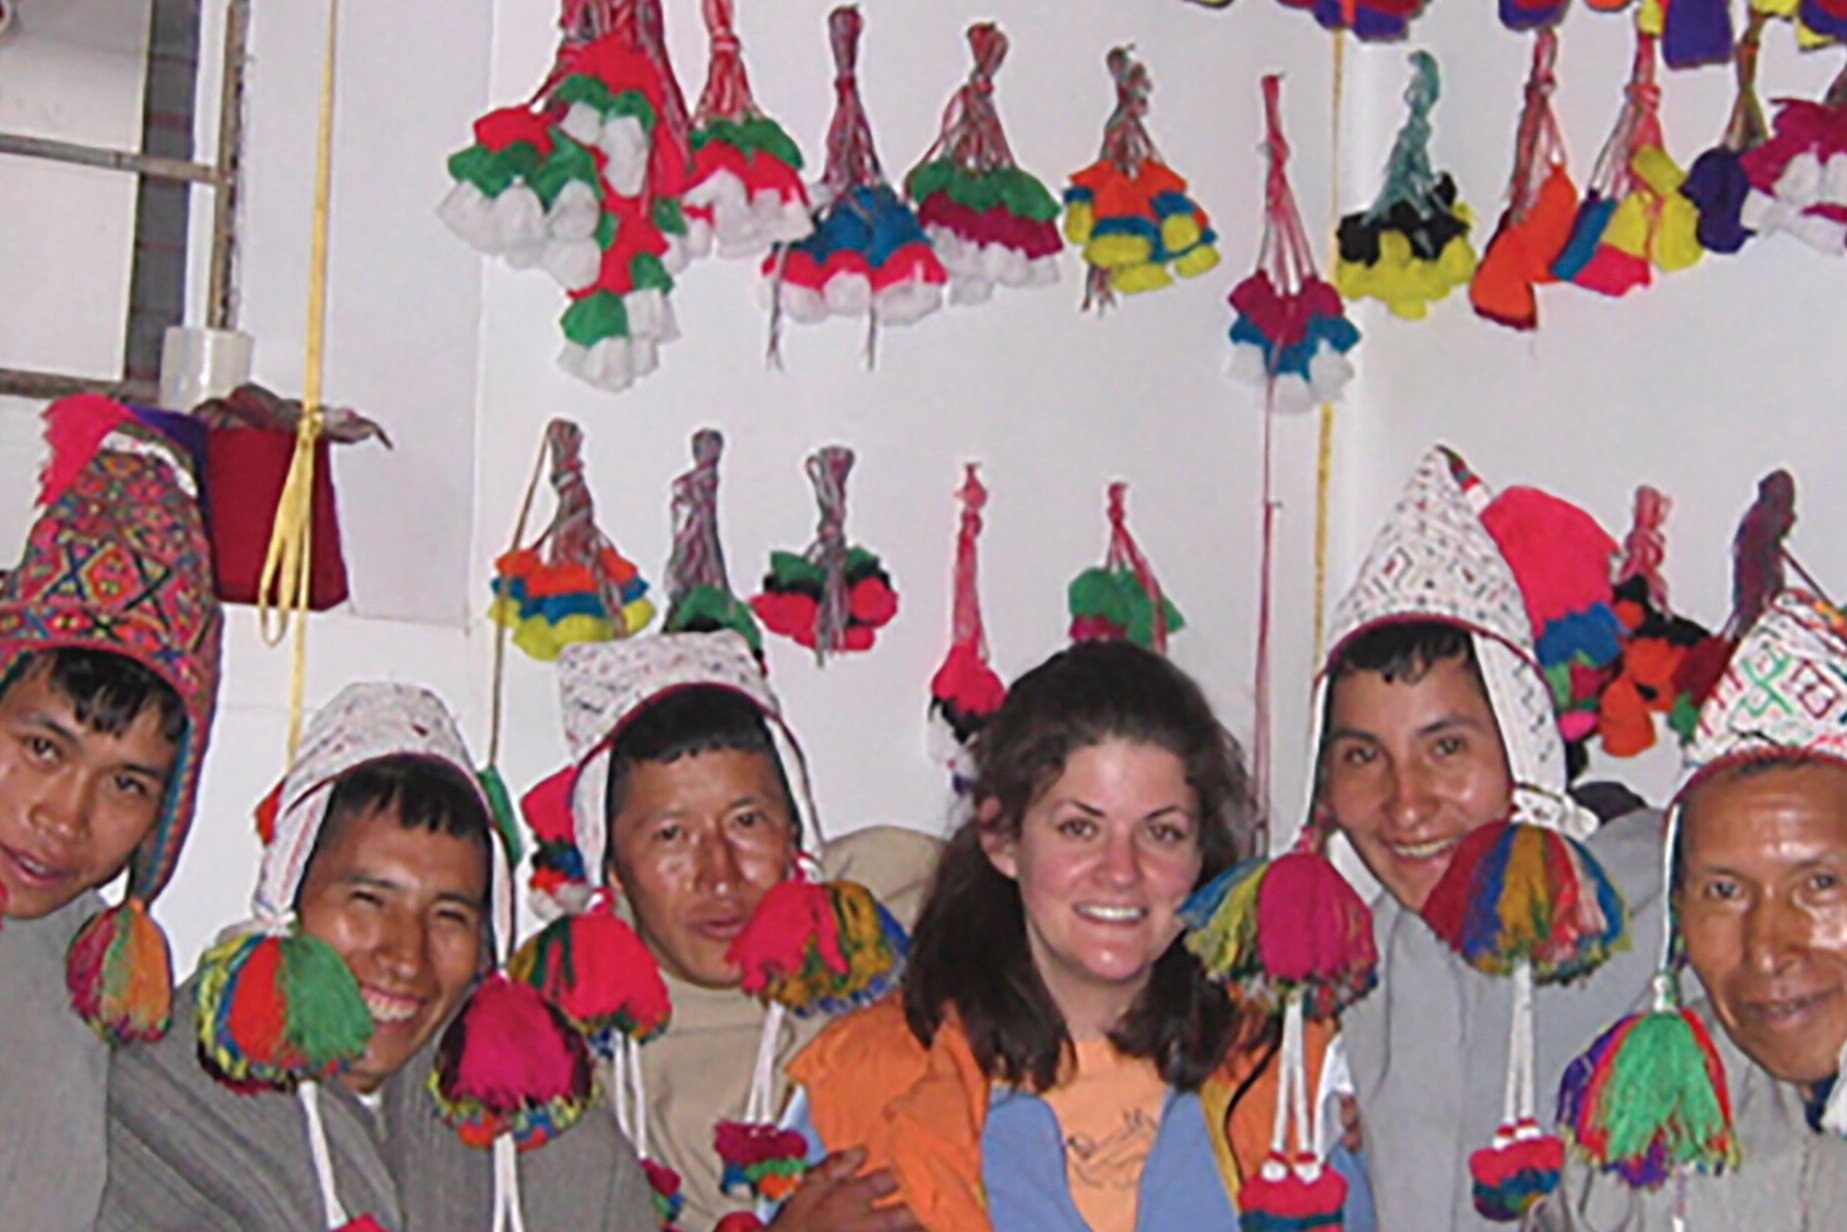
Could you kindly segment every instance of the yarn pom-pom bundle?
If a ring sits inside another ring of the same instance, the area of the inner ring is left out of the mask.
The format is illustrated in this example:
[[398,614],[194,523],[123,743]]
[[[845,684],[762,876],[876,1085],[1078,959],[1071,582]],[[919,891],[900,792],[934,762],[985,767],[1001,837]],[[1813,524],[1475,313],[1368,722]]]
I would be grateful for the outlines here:
[[560,322],[566,341],[558,362],[567,372],[603,389],[620,390],[658,367],[658,346],[678,335],[668,299],[674,271],[685,264],[685,221],[679,199],[691,166],[685,108],[665,53],[658,0],[567,0],[561,24],[564,35],[553,71],[532,103],[496,109],[475,123],[475,143],[450,159],[449,170],[456,183],[438,212],[453,231],[485,254],[503,256],[515,268],[544,267],[572,300]]
[[756,616],[768,630],[813,650],[818,664],[839,653],[871,649],[878,629],[895,617],[899,599],[878,557],[863,548],[849,545],[845,535],[846,483],[854,462],[854,451],[842,446],[826,446],[809,457],[805,466],[815,489],[819,512],[816,537],[805,553],[773,552],[762,590],[750,603]]
[[962,507],[955,552],[951,646],[929,685],[930,751],[933,759],[949,770],[952,781],[959,785],[967,778],[967,748],[990,717],[999,709],[1007,693],[1005,684],[990,664],[979,597],[977,544],[988,494],[977,473],[977,464],[969,462],[958,497]]
[[1068,607],[1071,618],[1070,635],[1073,642],[1096,640],[1126,640],[1164,655],[1168,637],[1186,626],[1178,608],[1166,596],[1127,525],[1126,502],[1127,484],[1116,480],[1107,489],[1110,537],[1104,564],[1081,572],[1068,586]]
[[1116,90],[1116,105],[1106,123],[1099,160],[1070,176],[1064,195],[1066,239],[1081,249],[1087,266],[1084,308],[1112,306],[1116,292],[1132,294],[1171,286],[1174,274],[1194,278],[1217,265],[1216,236],[1205,212],[1188,193],[1187,181],[1161,160],[1144,123],[1152,89],[1151,76],[1126,47],[1115,47],[1105,58]]
[[968,80],[950,101],[936,142],[906,178],[906,191],[949,276],[951,303],[986,303],[996,286],[1028,287],[1049,285],[1057,280],[1057,256],[1063,245],[1055,222],[1060,205],[1039,179],[1016,165],[993,98],[993,78],[1007,53],[1008,41],[996,25],[984,22],[973,25],[966,32],[975,61]]
[[554,661],[564,646],[579,642],[604,641],[636,634],[654,618],[647,582],[596,525],[593,501],[583,474],[581,428],[561,417],[548,424],[545,439],[556,506],[550,525],[531,546],[520,546],[534,488],[530,488],[515,533],[516,545],[496,560],[490,619],[512,631],[513,642],[534,659]]
[[1348,318],[1338,290],[1319,277],[1286,171],[1290,151],[1281,126],[1279,73],[1262,78],[1266,123],[1265,151],[1267,158],[1264,229],[1256,270],[1232,289],[1228,300],[1236,315],[1228,333],[1233,353],[1231,374],[1264,388],[1267,410],[1300,411],[1337,398],[1354,371],[1346,356],[1359,342],[1360,333]]
[[1370,209],[1343,216],[1338,227],[1339,259],[1336,266],[1336,286],[1347,300],[1371,297],[1384,302],[1395,315],[1413,320],[1424,318],[1429,305],[1470,280],[1475,268],[1475,254],[1467,235],[1474,219],[1468,207],[1459,201],[1452,176],[1434,171],[1429,155],[1430,114],[1441,92],[1437,62],[1427,51],[1412,52],[1413,79],[1405,94],[1409,112],[1391,150],[1384,187]]
[[823,179],[815,191],[820,213],[812,235],[796,243],[776,247],[763,263],[772,298],[771,355],[777,355],[783,314],[801,323],[817,323],[834,314],[869,318],[868,362],[872,361],[877,326],[912,324],[940,308],[948,276],[917,218],[884,178],[858,86],[856,57],[864,22],[856,6],[842,5],[829,14],[829,37],[835,63],[837,105],[827,138],[827,159]]
[[720,257],[754,257],[775,243],[793,242],[809,235],[814,227],[807,192],[801,178],[802,158],[798,146],[780,125],[759,108],[753,96],[734,25],[732,0],[701,0],[711,48],[708,78],[692,120],[690,139],[694,166],[683,199],[690,253],[700,257],[715,250]]
[[[1332,31],[1350,30],[1360,39],[1368,41],[1394,41],[1406,35],[1410,21],[1421,12],[1426,0],[1281,0],[1285,5],[1309,11],[1321,26]],[[1228,8],[1233,0],[1190,0],[1212,8]],[[1557,0],[1561,9],[1564,0]],[[1503,6],[1511,0],[1502,0]]]
[[1551,270],[1570,237],[1578,207],[1578,193],[1567,168],[1566,149],[1550,102],[1556,86],[1557,34],[1548,27],[1535,34],[1532,68],[1525,86],[1525,101],[1517,128],[1515,162],[1507,194],[1507,206],[1470,282],[1470,302],[1479,316],[1516,330],[1534,330],[1538,324],[1537,286],[1557,281]]
[[1740,219],[1744,226],[1761,233],[1784,232],[1825,254],[1840,255],[1847,250],[1847,73],[1844,69],[1821,100],[1781,100],[1777,105],[1773,136],[1744,155],[1740,161],[1751,186]]
[[1753,12],[1761,12],[1771,17],[1790,20],[1794,25],[1798,45],[1806,51],[1830,45],[1847,37],[1847,5],[1840,0],[1751,0],[1750,7]]
[[1598,159],[1577,214],[1570,238],[1552,267],[1555,277],[1615,298],[1652,282],[1651,268],[1672,273],[1697,263],[1703,252],[1697,237],[1698,211],[1681,190],[1685,175],[1666,151],[1658,111],[1660,91],[1656,82],[1657,38],[1639,32],[1632,71],[1620,116]]
[[1729,254],[1738,252],[1754,233],[1743,224],[1743,214],[1752,186],[1744,165],[1744,155],[1762,144],[1770,134],[1755,84],[1762,34],[1769,16],[1754,9],[1735,49],[1736,99],[1721,141],[1698,156],[1690,166],[1682,191],[1698,210],[1697,239],[1707,252]]
[[748,604],[732,591],[718,529],[718,468],[724,445],[723,435],[713,429],[700,429],[691,439],[693,466],[673,481],[671,507],[673,538],[667,573],[668,609],[662,625],[666,632],[706,632],[728,628],[740,634],[759,657],[762,652],[762,634]]

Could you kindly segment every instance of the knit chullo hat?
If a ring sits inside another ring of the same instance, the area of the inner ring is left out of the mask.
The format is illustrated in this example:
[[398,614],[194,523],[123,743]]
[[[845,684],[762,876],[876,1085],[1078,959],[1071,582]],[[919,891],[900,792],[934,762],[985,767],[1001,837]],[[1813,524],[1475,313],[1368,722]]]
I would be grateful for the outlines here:
[[[337,951],[297,928],[296,905],[337,787],[350,773],[388,757],[411,756],[448,768],[473,791],[498,833],[489,837],[490,909],[497,944],[507,945],[513,925],[513,885],[505,826],[476,773],[454,719],[435,693],[409,684],[350,684],[315,715],[281,784],[258,806],[257,823],[264,850],[249,923],[230,929],[201,961],[196,1024],[201,1056],[220,1079],[241,1090],[270,1086],[298,1090],[310,1143],[325,1141],[318,1111],[318,1084],[335,1078],[364,1053],[374,1028],[356,979]],[[594,1092],[589,1057],[560,1014],[530,989],[507,980],[493,964],[445,1029],[430,1085],[439,1108],[465,1142],[496,1149],[496,1203],[517,1203],[517,1175],[510,1162],[513,1149],[539,1145],[581,1117]],[[346,1225],[323,1148],[314,1151],[328,1228]]]
[[1618,651],[1610,582],[1616,543],[1582,510],[1536,488],[1512,488],[1496,497],[1456,453],[1440,446],[1427,453],[1332,617],[1329,656],[1316,688],[1314,748],[1319,749],[1328,717],[1332,673],[1355,636],[1395,621],[1445,622],[1468,633],[1505,752],[1512,787],[1510,815],[1466,835],[1421,910],[1426,923],[1468,963],[1482,972],[1513,977],[1506,1105],[1490,1142],[1470,1158],[1476,1209],[1491,1220],[1521,1219],[1557,1183],[1564,1145],[1540,1126],[1536,1111],[1533,986],[1581,978],[1626,941],[1626,908],[1618,891],[1581,841],[1596,823],[1567,793],[1568,772],[1560,705],[1571,692],[1554,686],[1584,646],[1608,642],[1596,652],[1607,662]]
[[112,400],[82,395],[51,404],[44,417],[51,452],[41,479],[41,512],[31,529],[21,563],[0,582],[0,679],[10,683],[34,654],[66,648],[113,653],[143,665],[174,689],[184,706],[185,723],[160,814],[131,857],[124,902],[91,918],[74,938],[68,955],[67,978],[74,1008],[105,1040],[156,1039],[167,1030],[171,1004],[171,964],[166,938],[146,912],[172,877],[192,820],[219,685],[222,624],[193,469],[186,451]]
[[[1670,905],[1651,1011],[1628,1015],[1603,1034],[1569,1069],[1560,1091],[1560,1117],[1584,1157],[1636,1187],[1655,1188],[1683,1168],[1714,1172],[1739,1162],[1726,1076],[1703,1022],[1680,1002],[1678,922]],[[1800,759],[1847,765],[1847,614],[1812,594],[1790,588],[1777,593],[1742,637],[1699,712],[1698,724],[1686,749],[1680,785],[1669,811],[1664,856],[1670,904],[1679,833],[1687,800],[1695,787],[1724,771],[1752,761]],[[1847,1098],[1838,1084],[1823,1114],[1824,1125],[1847,1134]]]
[[[658,965],[602,884],[608,844],[607,791],[612,751],[629,724],[655,703],[687,688],[717,687],[744,699],[760,713],[792,798],[798,845],[817,847],[821,838],[804,758],[758,660],[743,637],[729,629],[568,646],[559,658],[562,707],[570,764],[528,792],[521,805],[538,841],[532,881],[536,897],[558,917],[514,956],[512,972],[548,993],[611,1060],[617,1089],[611,1105],[648,1169],[664,1222],[675,1212],[678,1177],[650,1157],[639,1047],[666,1028],[672,1005]],[[761,1046],[743,1118],[715,1125],[715,1142],[725,1164],[725,1183],[774,1201],[787,1195],[802,1171],[805,1149],[800,1139],[775,1126],[772,1064],[784,1013],[828,1012],[875,999],[895,982],[906,944],[901,928],[864,888],[850,882],[821,882],[816,861],[802,854],[791,876],[764,895],[730,953],[743,971],[742,992],[768,1002]]]

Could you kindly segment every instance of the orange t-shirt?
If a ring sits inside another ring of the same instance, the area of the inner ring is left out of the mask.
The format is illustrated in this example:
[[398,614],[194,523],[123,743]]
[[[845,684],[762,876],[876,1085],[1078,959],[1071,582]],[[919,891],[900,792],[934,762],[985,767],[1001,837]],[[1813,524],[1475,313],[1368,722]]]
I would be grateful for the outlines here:
[[1141,1176],[1157,1135],[1168,1087],[1149,1060],[1121,1056],[1106,1038],[1077,1042],[1075,1075],[1042,1096],[1056,1117],[1065,1152],[1068,1187],[1076,1207],[1093,1232],[1134,1232]]

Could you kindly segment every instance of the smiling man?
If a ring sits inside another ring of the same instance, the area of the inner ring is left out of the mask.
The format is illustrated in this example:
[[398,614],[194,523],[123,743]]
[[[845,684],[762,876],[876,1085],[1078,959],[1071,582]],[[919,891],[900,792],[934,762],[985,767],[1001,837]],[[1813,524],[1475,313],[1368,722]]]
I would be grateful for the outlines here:
[[1574,1162],[1542,1221],[1547,1228],[1634,1232],[1789,1232],[1837,1225],[1847,1205],[1847,1090],[1840,1081],[1847,1031],[1847,616],[1811,595],[1785,591],[1741,640],[1729,667],[1702,709],[1672,823],[1677,835],[1674,896],[1681,948],[1708,999],[1691,1007],[1708,1025],[1729,1091],[1739,1163],[1719,1175],[1690,1174],[1647,1192]]
[[[73,397],[47,411],[47,436],[55,442],[42,499],[22,560],[0,585],[0,1033],[0,1106],[13,1111],[0,1126],[0,1222],[46,1232],[88,1232],[105,1185],[105,1095],[111,1043],[157,1036],[168,1022],[171,990],[165,943],[147,910],[171,877],[192,819],[200,762],[208,742],[219,677],[221,613],[211,585],[209,551],[184,451],[106,399]],[[107,909],[96,891],[116,881],[128,869],[122,907]],[[137,944],[110,945],[125,933]]]
[[[756,1205],[748,1192],[725,1192],[714,1128],[744,1112],[761,1046],[766,1052],[772,1112],[780,1109],[788,1091],[782,1065],[821,1023],[823,1017],[766,1019],[765,1003],[741,991],[742,972],[728,951],[766,894],[808,862],[828,877],[851,879],[868,888],[902,922],[909,923],[939,845],[922,834],[892,826],[869,827],[822,845],[802,756],[758,660],[739,634],[724,632],[675,634],[569,647],[559,659],[564,718],[573,763],[527,798],[528,816],[543,828],[534,882],[552,888],[561,906],[580,905],[593,890],[614,894],[660,971],[672,1008],[665,1030],[641,1047],[646,1130],[655,1161],[677,1172],[687,1232],[708,1232],[727,1215],[742,1217]],[[874,1184],[859,1190],[851,1168],[838,1162],[817,1172],[813,1184],[845,1191],[829,1206],[869,1208]],[[540,798],[564,815],[540,824],[534,816]]]
[[[1343,1028],[1366,1132],[1366,1156],[1381,1228],[1437,1232],[1494,1227],[1474,1207],[1468,1155],[1488,1142],[1502,1116],[1513,1005],[1511,982],[1477,972],[1438,939],[1419,914],[1465,837],[1480,827],[1512,819],[1587,838],[1596,824],[1567,794],[1566,754],[1549,683],[1536,664],[1537,599],[1522,590],[1523,563],[1512,560],[1502,543],[1539,543],[1556,556],[1544,567],[1608,575],[1609,558],[1575,560],[1557,538],[1517,524],[1517,510],[1540,506],[1555,518],[1589,526],[1584,542],[1607,540],[1584,513],[1527,488],[1515,504],[1502,504],[1453,452],[1438,447],[1426,456],[1334,614],[1316,709],[1321,728],[1312,822],[1343,834],[1382,890],[1373,907],[1381,986],[1344,1016]],[[1649,956],[1630,949],[1575,986],[1541,988],[1536,1002],[1538,1090],[1549,1094],[1566,1065],[1610,1018],[1628,1008],[1647,988]],[[1626,901],[1636,927],[1659,917],[1659,814],[1642,811],[1603,827],[1587,843]]]
[[[493,959],[489,905],[496,877],[507,877],[489,805],[450,715],[434,694],[403,685],[354,685],[318,714],[279,793],[260,814],[266,845],[255,903],[259,923],[293,927],[331,950],[350,974],[371,1028],[364,1052],[328,1084],[302,1080],[294,1091],[220,1082],[229,1054],[214,1017],[196,1012],[202,982],[223,977],[212,956],[180,995],[194,1030],[124,1058],[109,1084],[109,1180],[98,1229],[144,1232],[314,1232],[368,1217],[386,1231],[491,1232],[503,1194],[491,1152],[465,1145],[440,1119],[429,1085],[439,1038]],[[607,1117],[592,1115],[519,1159],[526,1228],[642,1232],[653,1222],[646,1184],[631,1150]],[[287,963],[275,982],[300,1030],[328,1033],[338,998],[311,1001]],[[233,993],[223,1011],[234,1021],[243,1010]]]

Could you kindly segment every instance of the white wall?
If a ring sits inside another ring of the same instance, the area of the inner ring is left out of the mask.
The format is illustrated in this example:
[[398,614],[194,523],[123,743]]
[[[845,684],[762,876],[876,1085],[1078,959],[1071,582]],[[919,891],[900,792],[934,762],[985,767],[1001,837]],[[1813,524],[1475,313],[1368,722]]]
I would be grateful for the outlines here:
[[[488,636],[478,614],[545,420],[560,413],[582,423],[603,526],[656,582],[668,550],[668,486],[700,425],[727,433],[722,514],[735,585],[748,594],[773,548],[804,545],[815,520],[802,457],[834,440],[857,448],[848,530],[887,559],[904,606],[873,652],[817,668],[796,646],[773,644],[772,673],[815,763],[825,824],[836,831],[886,819],[932,829],[942,822],[943,786],[922,753],[928,680],[947,643],[948,589],[961,462],[979,458],[992,491],[983,559],[986,612],[997,666],[1016,674],[1064,642],[1064,584],[1104,552],[1103,486],[1129,479],[1133,527],[1194,626],[1174,640],[1174,658],[1199,675],[1235,730],[1248,734],[1256,598],[1260,419],[1249,391],[1223,381],[1225,291],[1253,265],[1262,199],[1258,74],[1283,66],[1297,189],[1312,233],[1329,217],[1331,42],[1303,13],[1260,2],[1217,13],[1178,2],[993,0],[982,7],[867,0],[861,81],[887,170],[899,176],[932,140],[943,103],[966,72],[965,24],[993,16],[1014,40],[998,93],[1016,152],[1051,184],[1092,159],[1112,95],[1101,57],[1112,42],[1133,41],[1156,79],[1151,130],[1215,216],[1226,262],[1210,276],[1086,318],[1074,256],[1061,286],[945,313],[882,337],[878,370],[864,371],[856,325],[790,329],[783,373],[763,369],[764,318],[749,265],[696,265],[675,295],[685,337],[665,349],[662,371],[619,397],[589,391],[554,368],[561,297],[544,276],[485,265],[434,220],[446,153],[465,143],[475,114],[529,93],[551,60],[552,6],[496,0],[344,5],[327,392],[385,420],[399,451],[350,450],[338,463],[357,611],[315,618],[310,645],[310,703],[350,680],[379,676],[428,682],[453,700],[478,748],[486,742]],[[1433,438],[1451,440],[1491,482],[1538,481],[1584,501],[1620,534],[1633,482],[1646,477],[1679,497],[1667,571],[1693,615],[1722,614],[1729,531],[1760,470],[1789,461],[1807,483],[1799,550],[1824,577],[1847,577],[1825,474],[1847,434],[1823,408],[1847,363],[1821,330],[1841,268],[1777,238],[1615,304],[1553,288],[1535,339],[1478,323],[1458,299],[1414,326],[1362,308],[1361,378],[1339,416],[1331,587],[1341,587],[1417,456]],[[258,378],[298,387],[321,6],[259,5],[254,34],[242,273],[243,323],[258,336]],[[287,662],[240,611],[229,629],[227,686],[195,842],[165,907],[182,965],[243,902],[256,856],[248,809],[280,772]],[[1498,30],[1489,6],[1436,6],[1415,29],[1443,58],[1447,95],[1437,114],[1436,152],[1487,221],[1497,212],[1528,43]],[[1310,653],[1314,424],[1279,422],[1281,528],[1275,643],[1278,826],[1296,820]],[[741,6],[740,29],[757,94],[817,163],[832,100],[822,0]],[[1405,48],[1349,48],[1339,196],[1352,209],[1370,199],[1400,111]],[[1581,173],[1608,129],[1629,51],[1626,23],[1576,11],[1567,22],[1560,110]],[[503,769],[519,786],[562,760],[551,670],[512,656]],[[1718,132],[1730,100],[1722,69],[1667,80],[1667,129],[1688,157]],[[670,40],[687,94],[697,96],[706,58],[695,5],[669,4]],[[1833,64],[1798,60],[1779,33],[1763,62],[1767,93],[1819,89]]]

